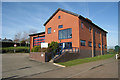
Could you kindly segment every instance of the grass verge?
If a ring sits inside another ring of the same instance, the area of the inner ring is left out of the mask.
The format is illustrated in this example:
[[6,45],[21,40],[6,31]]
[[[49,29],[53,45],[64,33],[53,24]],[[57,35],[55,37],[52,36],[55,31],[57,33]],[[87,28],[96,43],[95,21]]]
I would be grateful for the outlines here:
[[66,66],[66,67],[75,65],[80,64],[91,62],[99,60],[102,60],[110,58],[116,55],[114,54],[105,54],[107,55],[93,57],[91,58],[77,59],[65,62],[62,62],[58,63],[58,64]]
[[1,49],[29,49],[29,47],[25,47],[21,46],[22,47],[4,47]]

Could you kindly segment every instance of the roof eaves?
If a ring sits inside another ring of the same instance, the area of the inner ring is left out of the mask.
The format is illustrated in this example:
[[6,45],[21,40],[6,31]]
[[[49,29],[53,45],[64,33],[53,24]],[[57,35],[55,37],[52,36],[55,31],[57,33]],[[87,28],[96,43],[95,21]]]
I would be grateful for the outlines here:
[[109,33],[95,24],[89,21],[82,16],[81,15],[78,17],[83,19],[92,25],[96,26],[98,28],[106,33]]
[[68,13],[75,16],[79,17],[80,15],[66,10],[59,8],[53,13],[53,14],[44,24],[44,26],[51,20],[56,13],[60,10],[64,12]]
[[80,15],[66,10],[60,8],[61,11],[71,14],[75,16],[78,16],[79,18]]
[[66,10],[59,8],[53,13],[53,14],[44,24],[44,26],[51,20],[56,13],[60,10],[62,11],[70,14],[78,17],[79,18],[81,18],[93,25],[105,32],[107,33],[109,33],[98,26],[84,18],[84,17],[80,15]]
[[38,35],[45,34],[45,32],[41,32],[41,33],[30,34],[29,36],[33,36]]
[[44,24],[44,27],[52,18],[60,9],[58,8],[53,14]]

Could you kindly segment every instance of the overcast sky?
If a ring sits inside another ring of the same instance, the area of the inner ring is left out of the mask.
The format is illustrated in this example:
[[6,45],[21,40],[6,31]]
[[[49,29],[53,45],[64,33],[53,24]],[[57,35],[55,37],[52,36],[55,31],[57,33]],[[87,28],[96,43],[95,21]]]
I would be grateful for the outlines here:
[[31,30],[37,30],[37,32],[41,32],[45,31],[45,27],[43,25],[48,18],[59,8],[60,8],[76,13],[88,18],[92,20],[93,24],[94,23],[105,30],[108,31],[107,38],[108,47],[109,46],[114,46],[118,44],[118,3],[116,2],[80,2],[60,2],[24,2],[3,2],[2,5],[2,38],[6,38],[5,37],[10,39],[14,39],[14,35],[19,32],[28,32]]

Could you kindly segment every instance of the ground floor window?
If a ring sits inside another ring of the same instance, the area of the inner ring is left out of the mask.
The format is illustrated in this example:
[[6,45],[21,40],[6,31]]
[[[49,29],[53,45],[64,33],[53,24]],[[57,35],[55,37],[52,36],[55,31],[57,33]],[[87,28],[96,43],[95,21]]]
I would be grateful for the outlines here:
[[88,44],[89,47],[92,47],[92,42],[89,41]]
[[85,46],[86,45],[86,41],[84,40],[80,40],[81,44],[81,46]]
[[67,49],[72,48],[72,42],[66,42],[64,43],[59,43],[59,47],[62,48]]
[[37,46],[42,45],[40,44],[45,42],[45,36],[41,36],[43,37],[34,37],[33,40],[33,46]]

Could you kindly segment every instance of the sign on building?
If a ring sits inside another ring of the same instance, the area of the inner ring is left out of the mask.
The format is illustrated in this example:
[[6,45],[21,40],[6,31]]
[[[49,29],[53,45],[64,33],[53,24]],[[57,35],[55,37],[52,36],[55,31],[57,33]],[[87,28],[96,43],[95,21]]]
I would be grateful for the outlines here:
[[41,48],[48,48],[48,43],[41,43]]
[[63,43],[63,49],[65,47],[65,43]]

